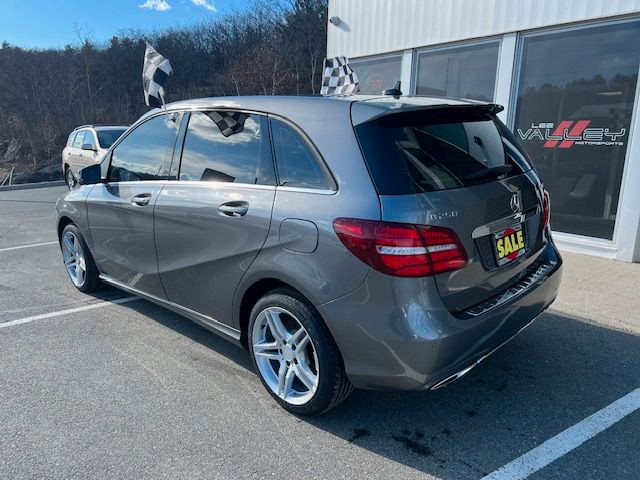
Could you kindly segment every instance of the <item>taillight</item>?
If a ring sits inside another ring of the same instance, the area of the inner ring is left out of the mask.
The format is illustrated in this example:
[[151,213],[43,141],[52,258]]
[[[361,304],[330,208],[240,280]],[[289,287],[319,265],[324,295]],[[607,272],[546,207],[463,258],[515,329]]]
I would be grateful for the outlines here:
[[394,223],[348,218],[338,218],[333,222],[334,230],[344,245],[358,258],[376,270],[390,275],[404,277],[419,277],[431,275],[461,268],[467,264],[466,252],[456,234],[450,229],[439,227]]
[[543,195],[543,203],[542,220],[542,224],[543,228],[547,227],[550,222],[550,196],[548,191],[544,188]]

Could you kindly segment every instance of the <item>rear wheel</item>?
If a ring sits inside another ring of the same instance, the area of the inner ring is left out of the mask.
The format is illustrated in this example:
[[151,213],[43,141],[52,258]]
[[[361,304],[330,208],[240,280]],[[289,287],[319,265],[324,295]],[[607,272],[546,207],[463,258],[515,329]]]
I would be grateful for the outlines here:
[[339,351],[328,330],[318,313],[309,302],[292,289],[278,289],[266,295],[257,302],[251,313],[249,329],[249,345],[254,365],[265,387],[278,403],[291,413],[302,415],[317,415],[334,407],[346,399],[353,389],[346,376]]
[[100,287],[99,273],[89,249],[78,228],[74,224],[69,224],[64,229],[61,238],[61,246],[65,268],[70,279],[76,288],[81,291],[87,293],[96,290]]
[[65,182],[70,191],[71,190],[76,186],[76,180],[70,167],[67,167],[65,171]]

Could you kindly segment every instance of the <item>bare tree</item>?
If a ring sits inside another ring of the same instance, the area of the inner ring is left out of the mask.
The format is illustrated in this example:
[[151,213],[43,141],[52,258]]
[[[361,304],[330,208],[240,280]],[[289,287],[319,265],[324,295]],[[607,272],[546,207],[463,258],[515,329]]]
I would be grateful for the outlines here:
[[327,0],[253,0],[248,9],[212,21],[187,27],[147,32],[133,30],[117,32],[108,42],[98,43],[92,39],[92,31],[85,26],[74,26],[77,42],[62,49],[28,50],[13,46],[5,42],[0,43],[0,145],[0,175],[7,166],[7,145],[12,144],[11,152],[20,151],[15,168],[22,171],[34,171],[58,161],[51,158],[61,152],[69,132],[80,123],[131,123],[146,110],[143,99],[141,74],[145,39],[151,43],[171,61],[174,71],[166,86],[168,101],[202,96],[262,94],[267,95],[317,93],[319,84],[319,74],[326,47],[326,20]]

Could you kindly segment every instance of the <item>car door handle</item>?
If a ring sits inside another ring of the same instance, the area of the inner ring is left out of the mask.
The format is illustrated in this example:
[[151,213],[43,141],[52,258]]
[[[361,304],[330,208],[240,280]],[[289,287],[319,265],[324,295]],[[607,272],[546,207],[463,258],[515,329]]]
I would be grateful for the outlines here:
[[132,205],[144,206],[148,205],[151,199],[151,193],[143,193],[132,197],[131,202]]
[[231,201],[233,202],[228,202],[219,206],[218,210],[220,214],[232,217],[240,217],[244,216],[248,212],[249,204],[243,201]]

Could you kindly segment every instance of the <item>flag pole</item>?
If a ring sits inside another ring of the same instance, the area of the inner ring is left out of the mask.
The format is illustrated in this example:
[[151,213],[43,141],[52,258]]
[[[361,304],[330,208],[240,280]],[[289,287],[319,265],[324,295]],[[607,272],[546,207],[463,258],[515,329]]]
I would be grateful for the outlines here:
[[163,107],[165,115],[168,119],[168,113],[166,107],[163,91],[159,92]]

